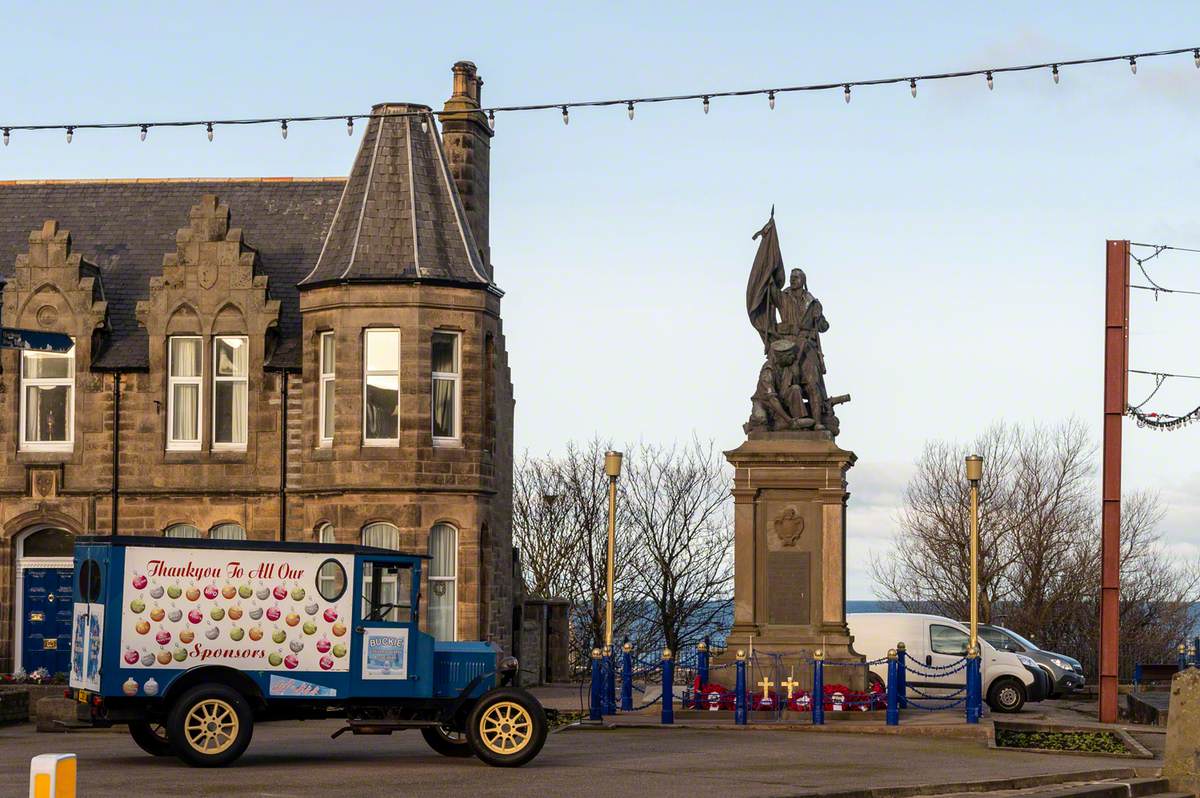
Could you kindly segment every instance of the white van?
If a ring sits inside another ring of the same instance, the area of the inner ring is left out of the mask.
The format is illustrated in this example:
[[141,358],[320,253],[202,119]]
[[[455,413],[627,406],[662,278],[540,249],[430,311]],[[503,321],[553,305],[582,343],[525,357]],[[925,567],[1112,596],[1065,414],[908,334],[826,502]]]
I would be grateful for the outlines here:
[[[872,660],[883,658],[902,641],[913,667],[925,671],[926,675],[907,673],[908,698],[919,698],[910,688],[916,688],[932,697],[965,688],[966,679],[965,668],[943,676],[935,669],[950,665],[965,656],[969,639],[969,628],[954,620],[936,615],[901,613],[863,613],[846,615],[853,642],[854,650]],[[1028,657],[998,650],[980,637],[981,677],[984,698],[994,711],[1012,713],[1021,709],[1035,683],[1035,676],[1025,665],[1037,666],[1033,661],[1021,662]],[[886,665],[872,667],[872,675],[886,686],[887,670]]]

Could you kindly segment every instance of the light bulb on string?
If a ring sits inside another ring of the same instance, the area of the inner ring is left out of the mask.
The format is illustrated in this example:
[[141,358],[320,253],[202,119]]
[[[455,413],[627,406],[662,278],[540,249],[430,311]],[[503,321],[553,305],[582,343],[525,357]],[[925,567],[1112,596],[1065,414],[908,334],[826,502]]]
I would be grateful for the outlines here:
[[774,90],[768,93],[768,104],[770,110],[774,110],[776,102]]
[[632,101],[627,102],[627,114],[630,121],[634,120],[635,112],[634,105]]
[[915,99],[917,96],[917,83],[914,77],[910,81],[910,88],[911,96]]
[[4,146],[8,146],[10,141],[10,128],[5,127],[2,133],[2,138]]
[[986,79],[987,85],[989,90],[993,90],[994,86],[993,73],[990,71],[986,71]]
[[73,134],[74,128],[69,125],[66,129],[66,141],[69,145],[73,139]]
[[710,110],[710,98],[707,96],[703,96],[703,110],[705,114],[708,114]]
[[286,140],[288,136],[288,124],[286,119],[281,120],[281,136],[283,140]]
[[1195,49],[1193,52],[1194,62],[1197,69],[1200,69],[1200,49]]
[[208,141],[212,143],[214,136],[213,124],[209,121],[206,125],[206,132]]
[[488,118],[489,128],[494,131],[495,129],[495,114],[493,110],[488,110]]
[[1130,68],[1133,75],[1137,75],[1137,65],[1136,58],[1132,56],[1129,59]]
[[1057,64],[1052,66],[1052,77],[1055,84],[1059,84],[1060,80],[1060,75],[1059,68]]
[[141,125],[139,133],[139,140],[145,142],[148,132],[148,125]]
[[426,115],[422,115],[420,122],[421,128],[421,132],[424,134],[428,133],[428,119]]
[[346,132],[348,136],[353,136],[353,131],[354,122],[352,116],[348,116],[346,119]]
[[564,125],[569,125],[569,111],[567,106],[563,104],[562,109],[562,120]]
[[844,84],[844,99],[847,104],[849,104],[851,100],[851,88],[849,84]]

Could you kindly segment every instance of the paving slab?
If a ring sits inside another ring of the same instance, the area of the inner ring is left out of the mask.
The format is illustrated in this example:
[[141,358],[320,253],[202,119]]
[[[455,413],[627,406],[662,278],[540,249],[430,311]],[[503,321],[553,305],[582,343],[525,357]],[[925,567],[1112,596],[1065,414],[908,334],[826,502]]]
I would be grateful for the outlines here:
[[[415,731],[390,736],[329,738],[340,720],[259,724],[248,752],[233,766],[223,769],[192,769],[171,758],[148,757],[121,731],[93,731],[39,736],[32,725],[0,727],[0,797],[27,795],[28,760],[38,753],[73,752],[79,756],[80,796],[120,796],[169,794],[173,796],[430,795],[515,796],[536,793],[557,796],[612,794],[666,796],[794,796],[833,793],[868,798],[970,790],[970,785],[989,780],[1087,778],[1131,774],[1129,761],[1103,756],[1068,756],[989,750],[982,741],[941,737],[845,734],[784,734],[752,730],[656,729],[620,729],[587,733],[569,731],[551,734],[542,754],[530,765],[514,770],[491,768],[473,759],[447,759],[432,753]],[[1143,761],[1138,767],[1157,767],[1159,762]]]

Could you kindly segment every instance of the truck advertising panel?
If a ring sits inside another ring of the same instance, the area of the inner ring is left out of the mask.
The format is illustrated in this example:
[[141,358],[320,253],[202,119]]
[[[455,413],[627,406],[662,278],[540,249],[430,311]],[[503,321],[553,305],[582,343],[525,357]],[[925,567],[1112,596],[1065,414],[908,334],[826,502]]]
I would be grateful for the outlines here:
[[127,547],[125,557],[120,637],[123,666],[152,669],[182,669],[217,663],[243,670],[348,672],[349,668],[347,632],[353,608],[350,581],[354,560],[348,555],[284,551],[155,547]]

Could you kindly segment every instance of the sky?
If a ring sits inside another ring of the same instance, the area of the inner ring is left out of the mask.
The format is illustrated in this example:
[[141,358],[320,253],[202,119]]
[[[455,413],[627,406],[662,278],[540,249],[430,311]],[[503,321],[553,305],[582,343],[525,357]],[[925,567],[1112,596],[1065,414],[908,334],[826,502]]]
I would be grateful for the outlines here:
[[[623,107],[575,110],[565,128],[558,110],[498,116],[492,148],[491,242],[517,402],[516,448],[536,454],[560,452],[568,440],[671,443],[697,437],[729,450],[740,443],[762,351],[745,315],[744,290],[758,231],[774,204],[785,263],[803,267],[833,326],[823,337],[830,393],[851,393],[838,443],[859,455],[849,476],[848,593],[852,600],[873,598],[868,557],[887,555],[905,485],[926,440],[969,441],[994,421],[1053,424],[1074,416],[1100,434],[1105,239],[1200,247],[1197,196],[1200,70],[1184,55],[1139,62],[1136,77],[1124,63],[1063,69],[1059,86],[1044,72],[997,76],[994,92],[980,78],[920,85],[916,100],[905,85],[857,89],[849,106],[839,92],[780,95],[773,111],[763,98],[715,99],[707,116],[698,102],[640,107],[631,123]],[[1012,2],[810,3],[351,3],[74,3],[6,3],[0,125],[361,113],[378,101],[410,101],[438,107],[449,94],[452,62],[472,59],[485,80],[484,102],[499,105],[758,88],[992,67],[1200,45],[1200,19],[1191,3]],[[276,126],[219,130],[210,144],[201,129],[153,130],[143,144],[133,131],[78,131],[69,146],[61,133],[15,133],[0,154],[0,179],[345,175],[359,141],[335,123],[291,126],[286,142]],[[1157,434],[1125,422],[1125,488],[1158,490],[1167,509],[1164,539],[1177,558],[1200,558],[1200,463],[1193,456],[1200,428]],[[1195,339],[1200,298],[1133,292],[1131,367],[1200,375]],[[1163,285],[1200,290],[1200,254],[1172,252],[1146,264]],[[1146,408],[1181,414],[1200,404],[1200,381],[1171,380]],[[1150,377],[1133,377],[1129,396],[1136,404],[1154,385]]]

